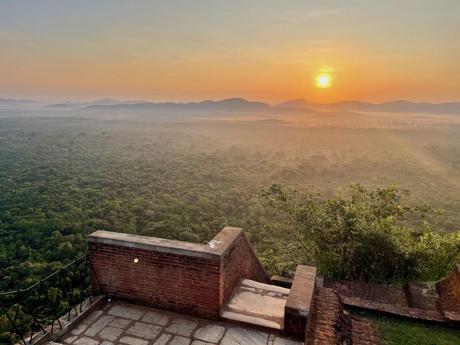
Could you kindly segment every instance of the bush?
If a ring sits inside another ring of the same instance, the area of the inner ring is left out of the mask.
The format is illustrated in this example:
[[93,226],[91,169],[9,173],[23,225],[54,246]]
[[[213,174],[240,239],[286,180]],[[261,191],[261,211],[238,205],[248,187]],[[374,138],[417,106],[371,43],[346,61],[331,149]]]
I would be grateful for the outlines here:
[[[297,263],[311,264],[316,265],[321,273],[327,277],[383,283],[394,282],[404,282],[408,280],[436,280],[445,275],[460,258],[460,233],[446,234],[434,233],[428,220],[430,215],[436,212],[426,205],[409,206],[406,201],[407,193],[394,188],[377,189],[371,192],[359,185],[352,186],[346,197],[340,196],[327,200],[316,194],[308,193],[302,194],[285,192],[279,185],[273,185],[270,190],[262,194],[273,208],[284,216],[282,222],[271,226],[272,229],[292,231],[304,250],[297,257]],[[278,266],[271,262],[272,267]],[[282,254],[280,260],[286,256]]]

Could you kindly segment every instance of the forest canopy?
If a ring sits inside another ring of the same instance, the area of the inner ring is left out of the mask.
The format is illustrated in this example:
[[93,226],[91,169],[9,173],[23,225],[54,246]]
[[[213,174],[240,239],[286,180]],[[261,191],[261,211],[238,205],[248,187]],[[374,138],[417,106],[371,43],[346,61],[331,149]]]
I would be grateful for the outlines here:
[[[387,122],[396,128],[380,128],[383,117],[374,127],[362,128],[363,118],[309,117],[302,126],[285,117],[278,122],[219,119],[133,118],[88,117],[59,112],[60,117],[46,116],[0,116],[0,292],[28,286],[86,252],[86,234],[99,229],[205,243],[226,225],[243,227],[270,273],[289,275],[297,262],[316,264],[325,275],[388,282],[409,279],[437,279],[456,258],[460,204],[457,171],[460,167],[457,128],[451,122],[427,126],[423,116],[418,125],[409,127],[403,120],[393,117]],[[337,198],[337,191],[357,182],[366,188],[357,187]],[[442,213],[415,206],[426,203],[447,211]],[[272,184],[282,185],[271,190],[269,195],[261,195],[260,191],[269,189]],[[397,138],[404,146],[389,146]],[[411,195],[404,195],[401,190],[411,190]],[[381,215],[383,205],[389,209]],[[426,166],[436,159],[438,163]]]

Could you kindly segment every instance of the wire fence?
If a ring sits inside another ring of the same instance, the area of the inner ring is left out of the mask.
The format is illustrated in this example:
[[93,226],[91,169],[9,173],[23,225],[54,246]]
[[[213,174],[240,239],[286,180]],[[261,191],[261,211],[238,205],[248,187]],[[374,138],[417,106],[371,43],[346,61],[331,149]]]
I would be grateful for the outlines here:
[[93,294],[91,287],[91,269],[88,256],[83,255],[62,268],[27,288],[8,292],[0,293],[0,345],[11,345],[19,343],[30,344],[33,338],[39,334],[53,333],[58,329],[62,329],[65,318],[70,321],[72,315],[79,315],[82,311],[84,300],[92,298]]

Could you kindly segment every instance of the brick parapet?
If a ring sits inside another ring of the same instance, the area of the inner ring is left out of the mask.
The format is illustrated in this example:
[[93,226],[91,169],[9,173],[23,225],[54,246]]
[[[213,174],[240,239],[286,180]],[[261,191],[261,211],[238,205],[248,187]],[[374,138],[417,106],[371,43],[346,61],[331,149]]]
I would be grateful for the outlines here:
[[300,265],[298,264],[286,303],[285,308],[284,331],[288,334],[293,336],[301,340],[305,339],[305,333],[310,319],[313,306],[313,299],[315,291],[316,277],[317,272],[315,267]]
[[218,235],[206,245],[126,234],[103,231],[96,231],[89,236],[89,257],[95,275],[94,286],[103,293],[135,302],[212,318],[219,317],[220,309],[238,281],[242,279],[252,279],[267,283],[269,279],[256,257],[250,244],[240,228],[225,227]]

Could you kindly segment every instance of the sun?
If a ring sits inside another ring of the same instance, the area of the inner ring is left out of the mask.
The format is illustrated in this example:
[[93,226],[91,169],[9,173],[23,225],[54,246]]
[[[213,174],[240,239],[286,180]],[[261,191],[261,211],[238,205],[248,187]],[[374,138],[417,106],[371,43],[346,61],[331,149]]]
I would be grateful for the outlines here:
[[331,85],[331,75],[326,73],[321,73],[316,76],[316,79],[315,84],[317,88],[329,88]]

